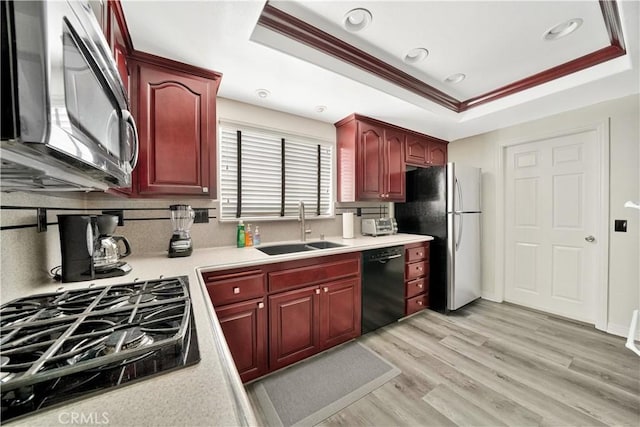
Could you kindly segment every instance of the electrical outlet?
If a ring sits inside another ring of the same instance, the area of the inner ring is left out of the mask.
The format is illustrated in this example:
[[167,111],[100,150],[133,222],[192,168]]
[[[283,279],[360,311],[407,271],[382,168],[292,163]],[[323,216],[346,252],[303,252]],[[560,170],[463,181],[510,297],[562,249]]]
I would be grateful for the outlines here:
[[625,220],[615,220],[614,223],[614,230],[617,232],[627,232],[627,221]]
[[109,215],[117,216],[118,218],[118,226],[123,226],[124,224],[123,210],[104,210],[103,209],[102,214]]
[[194,223],[207,223],[209,222],[208,213],[208,209],[197,209],[197,208],[193,210],[195,214]]

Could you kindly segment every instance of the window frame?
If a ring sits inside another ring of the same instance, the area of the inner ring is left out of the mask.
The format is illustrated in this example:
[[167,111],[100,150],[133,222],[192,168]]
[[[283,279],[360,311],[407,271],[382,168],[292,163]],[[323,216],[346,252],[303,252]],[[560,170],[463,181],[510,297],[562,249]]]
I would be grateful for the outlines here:
[[312,145],[318,145],[331,147],[329,164],[331,165],[330,178],[330,190],[328,214],[320,215],[315,215],[315,209],[307,205],[305,212],[305,220],[309,221],[335,219],[336,187],[337,176],[336,163],[336,144],[335,140],[330,140],[311,135],[243,122],[234,120],[219,119],[217,129],[217,194],[219,195],[218,202],[218,221],[222,223],[233,223],[242,220],[246,225],[247,221],[256,222],[291,221],[298,220],[298,216],[249,216],[243,215],[231,218],[223,217],[223,212],[222,205],[223,201],[222,188],[222,128],[251,132],[263,133],[270,133],[272,136],[285,139],[285,145],[287,139],[292,139],[298,142],[306,142]]

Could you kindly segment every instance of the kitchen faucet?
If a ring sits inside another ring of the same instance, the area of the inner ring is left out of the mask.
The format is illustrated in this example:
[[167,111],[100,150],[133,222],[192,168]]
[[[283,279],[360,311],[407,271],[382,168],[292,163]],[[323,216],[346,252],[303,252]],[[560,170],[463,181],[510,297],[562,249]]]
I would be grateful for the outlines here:
[[301,199],[299,202],[299,217],[298,219],[301,223],[300,231],[301,241],[304,242],[306,241],[306,234],[310,234],[311,233],[311,229],[306,229],[305,224],[305,207],[304,203]]

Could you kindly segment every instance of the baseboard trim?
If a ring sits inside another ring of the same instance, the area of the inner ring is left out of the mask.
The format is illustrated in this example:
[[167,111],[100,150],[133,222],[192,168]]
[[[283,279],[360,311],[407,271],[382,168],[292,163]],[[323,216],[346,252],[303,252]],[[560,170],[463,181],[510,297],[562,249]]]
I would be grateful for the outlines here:
[[491,293],[482,293],[481,296],[482,299],[485,299],[494,302],[498,303],[502,303],[504,301],[502,298],[498,298],[495,294]]
[[[623,325],[608,323],[606,332],[608,333],[626,338],[629,332],[629,325]],[[636,334],[635,340],[640,341],[640,328]]]

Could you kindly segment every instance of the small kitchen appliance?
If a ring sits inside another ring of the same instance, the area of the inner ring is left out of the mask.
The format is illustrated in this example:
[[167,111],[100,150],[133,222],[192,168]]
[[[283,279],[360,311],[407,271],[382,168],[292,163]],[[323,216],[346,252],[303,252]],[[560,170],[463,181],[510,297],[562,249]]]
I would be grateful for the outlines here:
[[[96,219],[96,223],[99,236],[96,240],[93,258],[95,274],[96,278],[103,278],[121,276],[127,274],[131,271],[131,266],[125,262],[121,261],[121,259],[131,254],[131,247],[127,239],[123,236],[113,235],[118,222],[118,217],[113,215],[99,215]],[[122,242],[125,247],[125,252],[121,253],[118,242]]]
[[138,135],[125,88],[109,46],[88,1],[3,1],[0,7],[2,13],[0,17],[2,86],[1,133],[0,154],[3,160],[0,169],[0,185],[4,189],[28,190],[95,189],[104,190],[110,187],[125,187],[131,184],[131,174],[136,165],[138,156]]
[[180,276],[99,287],[94,287],[34,295],[14,300],[0,306],[0,390],[2,406],[1,418],[3,422],[47,408],[105,392],[110,389],[198,363],[200,358],[187,276]]
[[95,279],[95,274],[93,258],[95,244],[95,231],[96,216],[72,214],[69,215],[58,215],[58,220],[61,250],[61,277],[63,282],[74,282]]
[[177,257],[183,257],[190,256],[193,250],[191,237],[190,236],[190,227],[192,226],[195,216],[193,209],[188,205],[178,204],[170,206],[171,222],[174,230],[170,242],[168,252],[170,258]]
[[377,218],[373,219],[362,219],[361,226],[361,234],[375,236],[396,234],[398,230],[395,218]]

